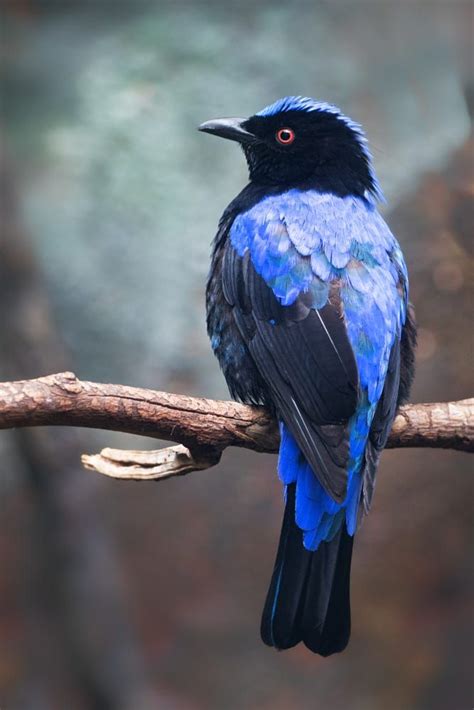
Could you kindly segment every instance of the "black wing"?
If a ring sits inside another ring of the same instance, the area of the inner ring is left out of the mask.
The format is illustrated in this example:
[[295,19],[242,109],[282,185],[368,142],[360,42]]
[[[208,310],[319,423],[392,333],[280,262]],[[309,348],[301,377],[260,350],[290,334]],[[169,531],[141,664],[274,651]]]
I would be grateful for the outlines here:
[[302,293],[292,306],[282,306],[272,291],[254,269],[248,251],[241,259],[230,243],[226,243],[222,273],[224,296],[231,306],[234,319],[260,374],[268,386],[277,411],[295,438],[301,450],[327,493],[339,503],[345,498],[349,449],[347,422],[356,409],[358,397],[358,370],[342,317],[338,289],[333,287],[329,302],[320,310],[310,308],[310,295]]

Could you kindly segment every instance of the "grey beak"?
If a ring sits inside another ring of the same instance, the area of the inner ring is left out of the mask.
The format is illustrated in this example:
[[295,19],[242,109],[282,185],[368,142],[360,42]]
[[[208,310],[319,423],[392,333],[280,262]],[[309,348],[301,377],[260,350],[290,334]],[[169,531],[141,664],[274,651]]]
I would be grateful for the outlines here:
[[214,119],[201,124],[197,130],[242,143],[251,143],[257,141],[256,136],[244,129],[242,125],[247,119],[243,118],[223,118],[219,119]]

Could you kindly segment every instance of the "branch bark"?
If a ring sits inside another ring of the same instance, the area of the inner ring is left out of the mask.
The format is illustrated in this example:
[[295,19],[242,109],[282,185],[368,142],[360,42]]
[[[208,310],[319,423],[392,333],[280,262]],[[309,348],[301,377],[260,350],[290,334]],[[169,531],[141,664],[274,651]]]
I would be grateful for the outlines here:
[[[231,445],[262,452],[277,452],[279,442],[277,422],[263,409],[228,401],[218,401],[112,384],[101,384],[78,380],[73,373],[67,372],[30,380],[0,383],[0,429],[46,425],[76,426],[105,429],[180,442],[180,445],[156,451],[124,451],[106,448],[98,455],[83,455],[82,460],[86,467],[112,477],[141,480],[166,478],[208,468],[217,463],[223,450]],[[455,402],[405,405],[396,417],[386,448],[428,447],[450,449],[468,452],[474,452],[474,398]]]

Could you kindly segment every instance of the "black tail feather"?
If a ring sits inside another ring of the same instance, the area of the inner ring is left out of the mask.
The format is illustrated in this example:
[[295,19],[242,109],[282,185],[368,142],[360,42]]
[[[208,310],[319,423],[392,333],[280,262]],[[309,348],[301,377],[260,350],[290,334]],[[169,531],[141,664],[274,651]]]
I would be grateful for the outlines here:
[[289,485],[287,491],[287,500],[275,565],[262,617],[261,630],[262,641],[266,644],[281,649],[288,649],[301,641],[299,617],[301,616],[300,601],[303,598],[307,574],[311,560],[311,553],[303,547],[301,531],[294,522],[295,496],[295,485]]
[[279,649],[287,649],[302,641],[310,650],[323,656],[342,651],[347,645],[350,635],[350,573],[353,539],[347,532],[344,523],[331,541],[322,543],[314,553],[303,547],[302,533],[294,521],[295,501],[295,483],[287,487],[287,499],[279,546],[274,570],[262,617],[261,633],[264,643]]
[[[331,559],[336,558],[336,562],[332,569],[332,585],[329,577],[324,577],[318,581],[320,586],[329,587],[329,600],[322,628],[316,628],[305,624],[303,631],[303,641],[310,650],[323,656],[327,656],[344,650],[349,642],[351,629],[350,590],[350,576],[353,541],[353,537],[347,534],[344,522],[337,535],[329,543],[323,543],[322,547],[326,546],[326,553]],[[315,590],[313,586],[307,585],[307,600],[310,600]],[[313,555],[318,555],[319,549]],[[316,580],[315,584],[316,588],[318,584]]]

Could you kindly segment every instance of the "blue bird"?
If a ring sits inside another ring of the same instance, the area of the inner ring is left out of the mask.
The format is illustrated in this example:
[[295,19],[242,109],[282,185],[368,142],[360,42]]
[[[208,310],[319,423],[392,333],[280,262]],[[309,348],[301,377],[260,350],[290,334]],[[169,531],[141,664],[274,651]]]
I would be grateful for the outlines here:
[[245,403],[265,405],[279,420],[281,439],[277,469],[285,490],[285,512],[275,566],[262,617],[261,634],[265,644],[286,650],[300,642],[323,657],[344,650],[350,637],[350,571],[354,533],[371,504],[379,456],[386,443],[398,406],[407,399],[413,376],[416,327],[408,296],[408,272],[398,243],[376,208],[382,198],[362,128],[332,105],[301,97],[286,97],[247,119],[215,119],[202,124],[199,130],[239,142],[248,163],[250,182],[225,210],[215,238],[206,295],[208,334],[232,396]]

